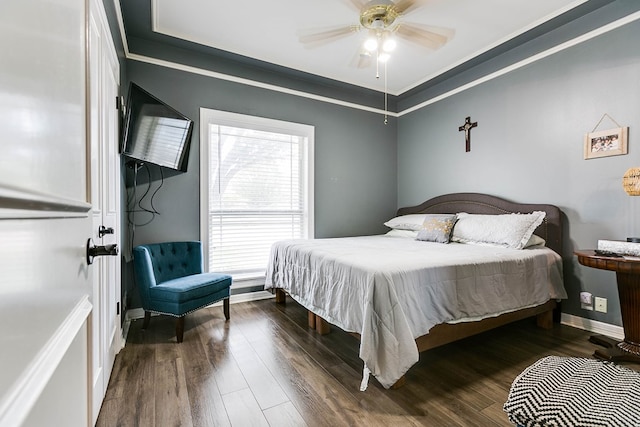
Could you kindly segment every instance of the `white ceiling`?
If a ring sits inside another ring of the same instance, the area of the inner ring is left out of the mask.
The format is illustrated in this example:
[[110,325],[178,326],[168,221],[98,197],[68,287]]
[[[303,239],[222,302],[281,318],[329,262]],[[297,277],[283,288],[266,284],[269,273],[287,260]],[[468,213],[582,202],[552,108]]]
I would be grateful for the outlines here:
[[[152,28],[155,32],[317,75],[380,91],[384,91],[384,76],[376,80],[375,61],[368,69],[355,66],[366,31],[360,31],[314,48],[307,48],[297,39],[300,32],[323,31],[339,27],[359,24],[359,11],[355,4],[364,4],[366,0],[152,0]],[[398,95],[431,79],[528,30],[581,4],[587,0],[416,0],[417,6],[399,18],[400,22],[449,28],[455,30],[453,38],[439,50],[431,50],[401,39],[387,66],[387,89],[390,94]]]

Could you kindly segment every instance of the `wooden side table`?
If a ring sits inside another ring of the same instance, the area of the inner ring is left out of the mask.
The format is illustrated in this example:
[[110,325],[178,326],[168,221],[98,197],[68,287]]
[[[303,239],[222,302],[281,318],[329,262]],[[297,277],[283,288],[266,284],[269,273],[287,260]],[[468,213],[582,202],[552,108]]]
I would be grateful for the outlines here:
[[596,335],[590,337],[590,341],[605,348],[597,349],[594,353],[594,357],[604,360],[633,362],[640,363],[640,261],[626,259],[622,257],[598,255],[594,250],[574,251],[580,264],[594,268],[615,271],[616,275],[624,334],[624,340],[619,342],[607,337]]

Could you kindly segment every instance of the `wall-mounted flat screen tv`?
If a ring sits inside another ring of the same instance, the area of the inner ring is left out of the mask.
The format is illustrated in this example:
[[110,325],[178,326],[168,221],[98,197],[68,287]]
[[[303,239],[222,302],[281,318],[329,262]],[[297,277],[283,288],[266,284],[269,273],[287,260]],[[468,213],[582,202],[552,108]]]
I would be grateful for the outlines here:
[[134,83],[131,83],[129,89],[126,119],[125,117],[122,147],[122,154],[143,163],[150,163],[176,170],[186,172],[191,137],[193,126],[193,121],[158,99]]

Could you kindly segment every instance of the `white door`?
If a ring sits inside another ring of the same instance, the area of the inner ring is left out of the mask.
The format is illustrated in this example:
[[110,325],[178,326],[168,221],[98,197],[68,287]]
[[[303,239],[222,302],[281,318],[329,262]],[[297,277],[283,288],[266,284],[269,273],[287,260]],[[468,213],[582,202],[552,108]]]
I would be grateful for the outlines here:
[[88,404],[87,317],[92,309],[86,297],[91,293],[91,268],[86,261],[86,244],[91,232],[90,206],[87,195],[86,82],[86,9],[84,0],[52,1],[48,0],[10,1],[2,0],[0,6],[0,322],[4,327],[0,357],[0,425],[21,426],[63,425],[68,426],[85,426],[89,423]]
[[[116,245],[120,249],[120,161],[118,151],[118,113],[116,101],[118,94],[119,66],[102,4],[99,0],[92,0],[90,4],[89,25],[89,107],[90,114],[89,127],[90,153],[90,199],[92,206],[92,238],[95,244],[101,246]],[[122,345],[122,337],[120,315],[120,274],[121,266],[120,255],[96,257],[92,265],[93,285],[92,299],[93,311],[91,330],[92,336],[91,367],[92,385],[92,419],[95,424],[107,388],[115,357]]]

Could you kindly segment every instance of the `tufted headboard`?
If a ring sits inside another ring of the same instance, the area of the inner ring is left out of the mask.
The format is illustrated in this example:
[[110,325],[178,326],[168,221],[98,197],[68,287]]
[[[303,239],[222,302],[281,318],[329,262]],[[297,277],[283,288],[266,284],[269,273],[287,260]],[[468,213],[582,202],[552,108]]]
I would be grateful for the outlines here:
[[496,214],[519,213],[529,213],[535,211],[543,211],[547,214],[542,224],[533,232],[547,241],[545,245],[562,256],[562,232],[561,211],[557,206],[546,204],[526,204],[516,203],[494,196],[478,193],[453,193],[436,197],[426,201],[420,205],[400,208],[397,215],[403,215],[421,213],[453,213],[466,212],[472,214]]

